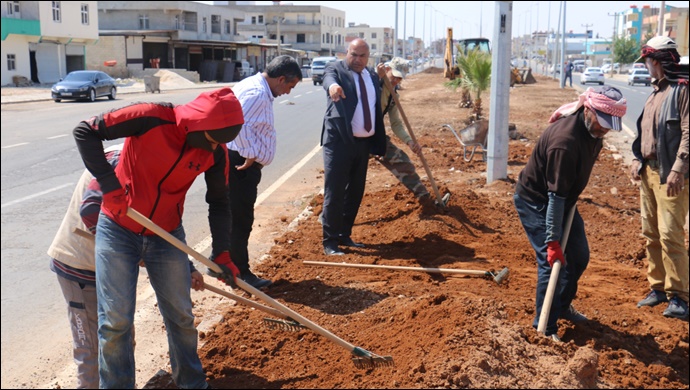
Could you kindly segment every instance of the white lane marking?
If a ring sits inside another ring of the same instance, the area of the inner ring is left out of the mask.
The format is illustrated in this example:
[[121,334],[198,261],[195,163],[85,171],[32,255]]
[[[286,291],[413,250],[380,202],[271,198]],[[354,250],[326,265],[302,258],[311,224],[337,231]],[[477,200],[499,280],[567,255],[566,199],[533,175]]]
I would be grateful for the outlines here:
[[71,134],[62,134],[64,135],[59,135],[46,138],[48,139],[55,139],[69,136]]
[[25,142],[23,143],[22,143],[11,145],[6,146],[2,147],[2,149],[6,149],[20,146],[26,145],[29,143]]
[[[321,147],[318,143],[315,148],[311,151],[289,170],[258,196],[255,203],[255,207],[262,203],[274,192],[309,161],[321,148]],[[194,248],[197,252],[201,253],[211,246],[212,242],[212,237],[209,235],[200,241]]]
[[295,99],[300,97],[303,95],[296,95],[292,97],[295,98]]
[[67,183],[60,186],[49,189],[38,193],[21,198],[1,205],[0,208],[4,208],[4,207],[12,205],[28,200],[47,194],[61,189],[73,185],[73,183]]

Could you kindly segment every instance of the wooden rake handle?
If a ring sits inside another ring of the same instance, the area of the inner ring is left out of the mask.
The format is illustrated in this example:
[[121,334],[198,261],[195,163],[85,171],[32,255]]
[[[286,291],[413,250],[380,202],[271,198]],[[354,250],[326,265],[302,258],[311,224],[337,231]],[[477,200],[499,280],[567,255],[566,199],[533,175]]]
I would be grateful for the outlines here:
[[[242,280],[238,278],[235,281],[238,287],[257,297],[280,312],[285,316],[287,316],[338,345],[346,349],[351,353],[359,348],[342,339],[299,314]],[[127,216],[164,239],[177,248],[188,254],[216,272],[223,273],[219,266],[178,239],[132,208],[128,208],[127,212]]]
[[[537,330],[540,333],[545,334],[549,315],[551,310],[552,303],[559,277],[560,271],[562,266],[561,262],[557,260],[553,265],[549,281],[542,306],[539,319]],[[568,214],[564,232],[561,241],[561,247],[565,257],[565,251],[569,236],[572,223],[576,209],[576,205],[573,205]]]
[[[406,116],[393,87],[386,74],[382,78],[386,87],[390,92],[398,109],[402,118],[413,141],[417,144],[417,140],[415,136],[411,126]],[[419,156],[422,162],[424,168],[428,176],[439,205],[444,206],[442,198],[434,179],[430,169],[427,163],[422,151],[420,151]]]
[[431,273],[442,273],[461,274],[480,275],[485,276],[490,273],[486,271],[474,270],[463,270],[457,269],[435,268],[400,266],[392,266],[378,265],[362,264],[340,263],[309,261],[303,261],[303,264],[308,265],[354,268],[370,268],[381,269],[398,270],[415,271]]

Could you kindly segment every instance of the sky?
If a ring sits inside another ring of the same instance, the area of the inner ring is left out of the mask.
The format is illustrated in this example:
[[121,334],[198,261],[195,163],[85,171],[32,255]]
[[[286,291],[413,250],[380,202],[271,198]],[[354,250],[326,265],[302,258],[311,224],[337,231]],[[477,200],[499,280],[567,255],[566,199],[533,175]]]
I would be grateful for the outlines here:
[[[342,1],[338,2],[326,1],[283,1],[282,4],[306,5],[319,5],[346,11],[346,23],[367,24],[373,27],[396,27],[396,2],[398,17],[398,38],[414,36],[422,38],[428,45],[431,39],[445,38],[445,27],[452,27],[454,39],[483,36],[493,40],[493,27],[496,11],[495,1]],[[633,4],[640,8],[645,5],[660,8],[662,1],[639,2],[617,1],[566,1],[566,31],[585,33],[586,29],[593,30],[593,37],[609,38],[613,35],[614,14],[624,12]],[[535,30],[554,30],[558,28],[559,1],[513,1],[512,37],[523,35]],[[687,7],[688,3],[683,1],[665,1],[666,6]],[[273,1],[255,1],[255,5],[271,5]]]

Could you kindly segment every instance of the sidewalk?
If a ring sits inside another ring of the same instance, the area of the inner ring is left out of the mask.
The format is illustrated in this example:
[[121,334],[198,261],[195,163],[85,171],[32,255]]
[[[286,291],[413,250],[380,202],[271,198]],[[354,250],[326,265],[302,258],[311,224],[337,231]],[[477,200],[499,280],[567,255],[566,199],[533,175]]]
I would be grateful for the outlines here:
[[[9,104],[52,100],[50,90],[53,84],[48,84],[29,87],[24,87],[4,86],[0,88],[1,104]],[[235,85],[235,82],[228,83],[206,82],[199,83],[185,82],[179,82],[174,80],[161,81],[160,88],[163,93],[174,90],[201,89],[219,88],[227,86],[231,87]],[[139,93],[146,93],[144,83],[135,79],[126,79],[117,84],[117,95]]]

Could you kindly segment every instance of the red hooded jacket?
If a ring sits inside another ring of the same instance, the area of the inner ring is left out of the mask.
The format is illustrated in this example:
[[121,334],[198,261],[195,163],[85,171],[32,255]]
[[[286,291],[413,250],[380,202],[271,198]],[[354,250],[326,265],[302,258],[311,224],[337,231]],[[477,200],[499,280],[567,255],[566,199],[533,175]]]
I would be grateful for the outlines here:
[[[123,187],[127,195],[129,206],[138,211],[169,232],[181,225],[186,193],[200,173],[204,173],[207,186],[206,200],[209,205],[209,221],[213,238],[213,255],[229,249],[230,215],[227,180],[229,165],[225,143],[228,136],[227,127],[241,125],[244,121],[241,107],[230,87],[203,93],[190,103],[176,107],[169,103],[138,103],[105,113],[80,123],[73,132],[79,150],[86,167],[98,181],[104,194]],[[126,137],[119,164],[114,170],[107,161],[103,152],[103,140],[111,140]],[[187,141],[187,133],[208,131],[211,136],[220,143],[213,153],[197,147],[191,147]],[[120,225],[138,234],[150,235],[154,234],[126,216],[113,216],[104,207],[103,212]]]

